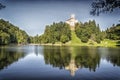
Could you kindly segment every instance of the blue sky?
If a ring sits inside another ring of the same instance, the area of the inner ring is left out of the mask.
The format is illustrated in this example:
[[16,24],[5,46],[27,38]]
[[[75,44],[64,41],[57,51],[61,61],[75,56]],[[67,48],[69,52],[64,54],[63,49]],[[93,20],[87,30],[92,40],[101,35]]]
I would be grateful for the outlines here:
[[101,29],[104,30],[108,27],[109,27],[113,24],[115,24],[119,23],[118,21],[120,18],[120,11],[117,10],[117,8],[114,12],[105,14],[100,14],[100,16],[94,16],[90,15],[91,5],[91,3],[95,0],[0,0],[0,2],[7,6],[6,7],[6,8],[1,10],[0,13],[0,18],[4,19],[17,26],[21,29],[25,30],[29,35],[34,36],[37,34],[42,34],[44,31],[46,25],[49,25],[53,23],[54,22],[58,22],[67,20],[70,16],[71,14],[75,14],[78,21],[84,22],[95,19],[98,24],[99,24]]

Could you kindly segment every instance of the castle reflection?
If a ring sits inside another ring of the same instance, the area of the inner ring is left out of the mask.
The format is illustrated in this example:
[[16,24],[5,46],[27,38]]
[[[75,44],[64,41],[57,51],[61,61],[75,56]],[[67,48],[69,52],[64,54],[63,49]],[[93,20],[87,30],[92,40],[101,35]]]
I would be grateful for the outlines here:
[[54,67],[58,67],[60,69],[64,69],[69,71],[72,77],[73,76],[74,76],[77,70],[84,68],[90,69],[88,70],[91,71],[96,71],[96,69],[100,67],[101,60],[103,59],[107,61],[113,65],[114,66],[120,66],[120,49],[118,48],[105,48],[99,47],[101,48],[95,47],[81,47],[73,46],[75,47],[63,46],[32,46],[28,46],[24,47],[20,47],[22,48],[16,47],[7,47],[9,48],[3,47],[5,48],[0,47],[0,70],[5,69],[3,68],[7,67],[15,62],[17,62],[20,58],[24,58],[27,54],[27,53],[32,54],[29,52],[32,52],[36,54],[36,55],[40,54],[40,55],[44,56],[44,58],[45,64],[49,64],[53,66]]
[[[74,76],[76,71],[79,69],[84,68],[88,68],[90,72],[91,71],[94,71],[95,72],[97,67],[98,68],[99,68],[100,60],[101,60],[103,56],[99,50],[97,49],[99,48],[92,47],[94,48],[90,47],[59,47],[49,46],[45,46],[44,49],[44,55],[45,63],[48,64],[52,65],[54,67],[59,67],[59,69],[64,69],[70,71],[71,76]],[[108,49],[109,54],[108,54],[105,56],[104,56],[106,60],[112,62],[113,66],[115,63],[116,65],[120,64],[119,60],[120,58],[117,58],[116,56],[117,55],[118,56],[120,57],[120,53],[119,55],[118,52],[115,56],[115,53],[114,56],[112,55],[111,54]]]
[[78,70],[78,69],[75,63],[75,60],[74,59],[70,61],[69,65],[65,67],[65,69],[70,71],[72,77],[73,76],[74,76],[76,71]]
[[59,67],[61,69],[65,69],[70,71],[71,76],[74,76],[76,71],[80,68],[89,68],[89,70],[91,70],[95,71],[97,67],[98,67],[100,62],[100,58],[98,54],[96,54],[96,51],[89,52],[88,46],[87,48],[85,47],[81,49],[78,47],[58,47],[48,46],[50,47],[45,47],[44,50],[44,56],[45,62],[46,64],[50,64],[54,67]]

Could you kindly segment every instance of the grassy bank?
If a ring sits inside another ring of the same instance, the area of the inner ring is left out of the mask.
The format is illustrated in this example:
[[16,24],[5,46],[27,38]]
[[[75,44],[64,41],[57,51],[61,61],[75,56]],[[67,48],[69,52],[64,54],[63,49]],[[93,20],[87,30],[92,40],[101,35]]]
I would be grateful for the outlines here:
[[[92,42],[92,45],[90,40],[86,43],[84,43],[80,41],[79,43],[75,42],[72,41],[72,40],[64,44],[60,43],[62,42],[57,42],[54,44],[50,43],[44,44],[29,44],[32,45],[48,45],[52,46],[50,45],[57,46],[97,46],[110,47],[120,46],[120,40],[110,40],[106,39],[100,42],[102,43],[99,44],[95,42]],[[76,41],[76,40],[75,39],[75,41]]]

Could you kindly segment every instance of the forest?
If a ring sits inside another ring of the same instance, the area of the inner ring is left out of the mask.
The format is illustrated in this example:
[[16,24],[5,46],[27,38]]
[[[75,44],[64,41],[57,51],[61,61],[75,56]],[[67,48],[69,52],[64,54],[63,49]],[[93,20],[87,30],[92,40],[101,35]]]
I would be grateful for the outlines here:
[[49,43],[56,44],[54,43],[60,42],[64,44],[65,43],[70,42],[72,37],[75,38],[72,36],[72,32],[75,32],[75,35],[80,39],[82,43],[93,42],[95,42],[99,44],[100,43],[105,39],[114,40],[120,40],[120,24],[114,25],[113,24],[110,28],[106,28],[108,29],[104,31],[101,31],[99,24],[96,24],[95,20],[89,20],[89,21],[84,23],[80,22],[75,25],[75,30],[73,31],[70,30],[70,26],[67,24],[63,22],[55,23],[54,23],[51,25],[47,25],[45,29],[44,34],[40,35],[41,36],[37,35],[33,37],[30,37],[31,44],[32,43],[37,43],[41,44],[44,43],[44,44]]
[[30,37],[31,43],[50,43],[55,44],[55,42],[60,42],[65,43],[71,40],[71,31],[69,25],[63,22],[58,22],[60,23],[54,23],[51,25],[47,25],[45,29],[44,34],[39,36],[37,35],[34,37]]
[[[18,27],[10,23],[9,22],[2,19],[0,19],[0,45],[15,44],[27,44],[31,43],[36,44],[43,44],[52,43],[50,44],[60,43],[64,44],[71,41],[71,39],[73,36],[71,35],[73,31],[70,30],[70,26],[64,22],[60,22],[56,23],[54,21],[54,23],[50,25],[46,25],[44,33],[42,35],[30,36],[23,30],[22,30]],[[80,40],[82,43],[86,43],[90,41],[98,43],[98,44],[105,39],[114,40],[120,40],[120,24],[114,25],[114,24],[110,27],[105,30],[106,31],[101,31],[99,24],[96,24],[95,20],[91,21],[90,19],[89,21],[84,23],[80,22],[75,25],[75,31],[74,29],[75,34]]]
[[16,44],[24,44],[28,43],[29,36],[28,35],[24,30],[19,29],[19,27],[15,26],[7,21],[6,21],[2,19],[0,19],[0,45],[13,44],[11,43]]
[[98,43],[101,43],[99,42],[105,38],[105,36],[103,34],[105,33],[101,31],[99,25],[96,24],[95,20],[91,21],[91,19],[89,22],[81,23],[76,24],[75,30],[76,34],[81,40],[81,41],[86,43],[86,41],[87,43],[89,39]]

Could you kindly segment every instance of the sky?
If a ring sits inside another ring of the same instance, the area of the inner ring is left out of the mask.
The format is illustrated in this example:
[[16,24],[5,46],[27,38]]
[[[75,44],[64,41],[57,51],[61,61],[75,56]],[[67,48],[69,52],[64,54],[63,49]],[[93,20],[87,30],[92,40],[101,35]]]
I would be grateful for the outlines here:
[[76,19],[80,22],[85,22],[91,20],[95,20],[97,24],[101,25],[100,26],[100,29],[103,30],[108,29],[106,28],[113,26],[111,25],[120,23],[119,21],[120,17],[120,10],[117,9],[115,10],[111,13],[100,14],[99,16],[94,16],[90,15],[91,7],[91,3],[96,0],[0,0],[0,2],[6,6],[7,7],[1,10],[0,11],[0,18],[4,19],[4,20],[8,21],[16,26],[17,26],[21,29],[26,31],[28,34],[29,35],[34,36],[38,34],[40,34],[39,35],[44,33],[45,27],[46,25],[50,25],[54,22],[58,22],[63,21],[63,22],[70,18],[71,13],[72,14],[75,14]]

